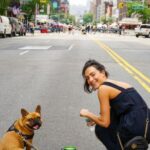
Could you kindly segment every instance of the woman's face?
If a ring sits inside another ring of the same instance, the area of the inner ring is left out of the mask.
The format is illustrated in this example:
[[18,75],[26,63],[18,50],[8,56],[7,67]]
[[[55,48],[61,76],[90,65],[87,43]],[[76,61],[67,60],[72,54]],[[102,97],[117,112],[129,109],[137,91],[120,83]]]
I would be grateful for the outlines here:
[[103,81],[105,76],[105,73],[103,71],[101,72],[94,67],[92,66],[88,67],[85,71],[85,80],[86,78],[88,85],[89,83],[89,87],[90,85],[93,90],[94,90],[98,89],[100,85]]

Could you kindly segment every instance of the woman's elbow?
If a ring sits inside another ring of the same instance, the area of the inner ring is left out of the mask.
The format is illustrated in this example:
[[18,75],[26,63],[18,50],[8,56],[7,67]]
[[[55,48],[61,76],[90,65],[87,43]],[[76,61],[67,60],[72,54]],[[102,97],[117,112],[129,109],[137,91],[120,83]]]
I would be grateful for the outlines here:
[[110,125],[110,121],[105,121],[107,122],[104,122],[103,126],[104,128],[108,128]]

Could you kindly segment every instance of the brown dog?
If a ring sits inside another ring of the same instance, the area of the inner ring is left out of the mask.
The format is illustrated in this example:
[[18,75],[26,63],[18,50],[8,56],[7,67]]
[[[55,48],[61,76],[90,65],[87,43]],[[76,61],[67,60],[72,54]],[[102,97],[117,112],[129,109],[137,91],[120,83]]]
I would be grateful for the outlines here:
[[31,148],[30,144],[32,144],[32,140],[34,135],[34,130],[35,130],[39,129],[42,123],[41,118],[41,107],[42,106],[38,105],[35,110],[35,112],[28,112],[27,110],[23,109],[21,109],[21,111],[22,117],[16,121],[15,122],[8,130],[4,135],[2,139],[0,141],[0,150],[24,150],[24,147],[26,147],[26,150],[30,150]]

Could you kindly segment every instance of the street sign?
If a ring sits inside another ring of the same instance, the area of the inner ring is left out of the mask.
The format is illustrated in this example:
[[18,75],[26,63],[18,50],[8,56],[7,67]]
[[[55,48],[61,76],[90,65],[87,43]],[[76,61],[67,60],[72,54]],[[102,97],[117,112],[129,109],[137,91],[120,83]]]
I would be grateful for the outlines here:
[[40,0],[40,3],[46,3],[48,1],[46,0]]
[[118,6],[120,9],[124,7],[124,3],[122,2],[120,2]]
[[144,8],[144,6],[142,5],[133,5],[132,8],[134,10],[143,10]]
[[55,8],[55,10],[58,6],[58,4],[55,0],[53,3],[53,8]]

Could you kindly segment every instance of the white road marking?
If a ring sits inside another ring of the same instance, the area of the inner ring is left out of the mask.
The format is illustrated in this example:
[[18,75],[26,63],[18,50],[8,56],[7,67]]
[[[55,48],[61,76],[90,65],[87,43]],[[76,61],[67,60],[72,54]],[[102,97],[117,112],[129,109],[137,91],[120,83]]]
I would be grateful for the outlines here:
[[30,52],[28,51],[24,51],[18,54],[21,55],[25,55],[23,54]]
[[70,51],[74,46],[73,44],[69,46],[68,50]]
[[52,47],[53,46],[24,46],[26,47],[22,47],[18,49],[25,50],[30,50],[34,49],[39,50],[43,49],[46,50]]

